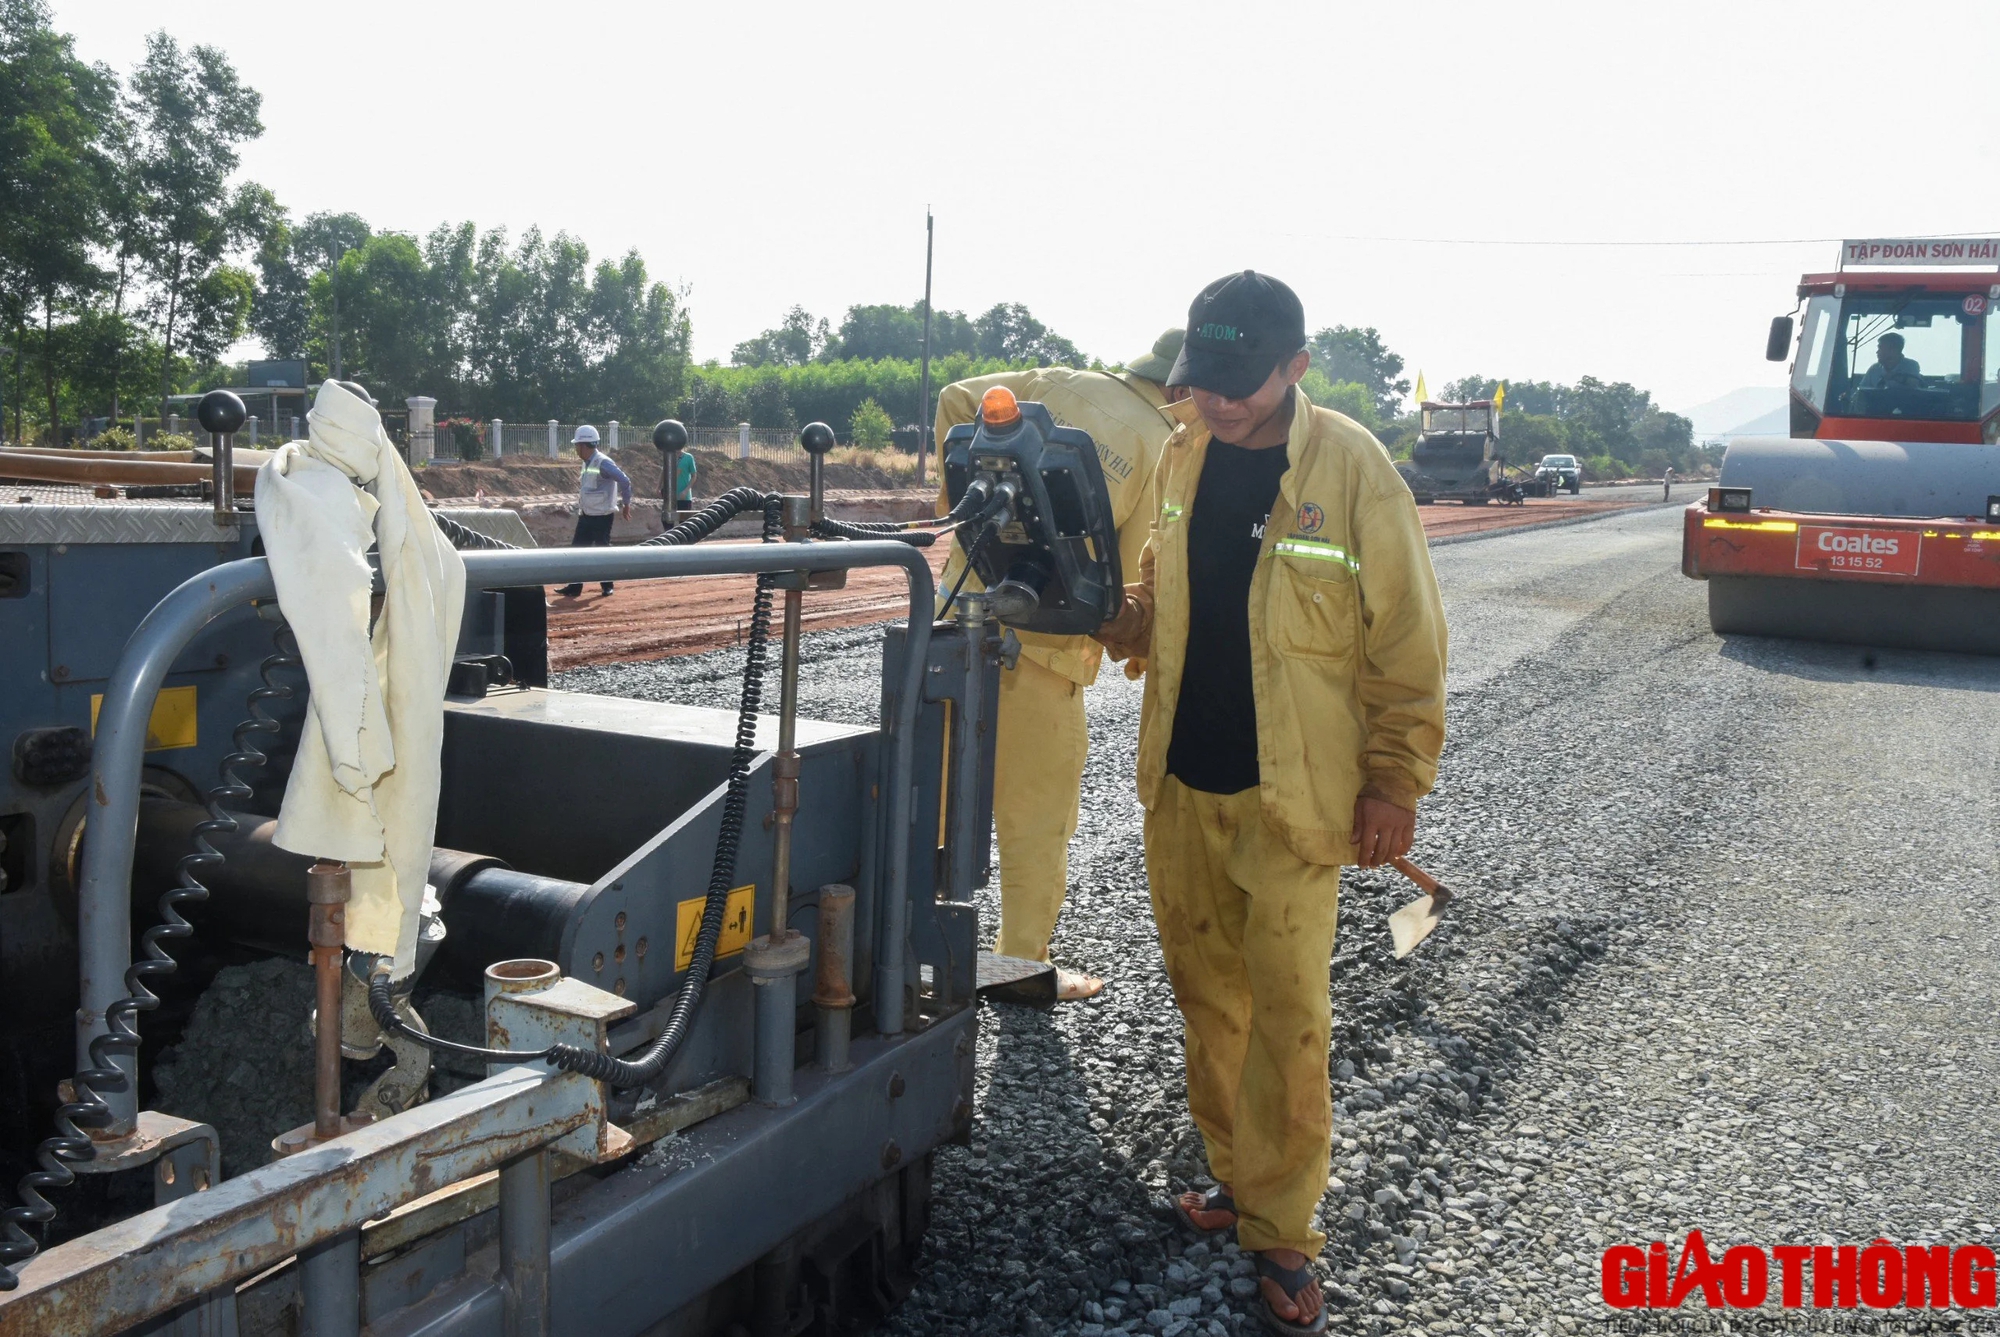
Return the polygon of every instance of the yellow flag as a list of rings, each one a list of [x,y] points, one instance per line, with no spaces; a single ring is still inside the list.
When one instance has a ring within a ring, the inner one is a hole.
[[[1420,369],[1414,393],[1416,402],[1420,405],[1427,400],[1428,396],[1424,374]]]
[[[1498,414],[1503,409],[1505,394],[1505,386],[1503,382],[1496,387],[1493,399],[1494,413]]]

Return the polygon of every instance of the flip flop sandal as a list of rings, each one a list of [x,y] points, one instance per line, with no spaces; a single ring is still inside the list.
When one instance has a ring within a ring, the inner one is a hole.
[[[1101,993],[1105,985],[1105,980],[1084,973],[1057,968],[1057,998],[1059,1002],[1087,1000]]]
[[[1296,1297],[1309,1287],[1317,1288],[1319,1283],[1309,1264],[1297,1269],[1284,1268],[1261,1252],[1251,1255],[1258,1278],[1274,1280],[1296,1304]],[[1308,1324],[1302,1324],[1281,1318],[1259,1286],[1260,1316],[1267,1327],[1284,1337],[1314,1337],[1327,1331],[1328,1311],[1322,1292],[1320,1307]]]
[[[1212,1238],[1226,1234],[1235,1228],[1235,1222],[1219,1228],[1205,1228],[1196,1223],[1181,1202],[1178,1194],[1171,1200],[1176,1214],[1184,1226],[1202,1238]],[[1202,1204],[1199,1210],[1205,1213],[1224,1211],[1237,1215],[1237,1209],[1232,1197],[1219,1186],[1213,1186],[1202,1195]]]

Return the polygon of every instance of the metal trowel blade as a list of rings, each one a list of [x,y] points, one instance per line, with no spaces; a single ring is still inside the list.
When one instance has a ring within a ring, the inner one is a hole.
[[[1441,884],[1434,892],[1418,898],[1391,914],[1388,921],[1392,935],[1395,958],[1401,959],[1409,955],[1439,924],[1441,913],[1452,897],[1452,893]]]

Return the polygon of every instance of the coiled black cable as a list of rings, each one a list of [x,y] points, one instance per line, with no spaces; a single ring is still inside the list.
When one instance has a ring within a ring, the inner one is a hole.
[[[368,994],[371,1015],[383,1032],[399,1034],[428,1047],[491,1063],[546,1061],[556,1067],[624,1088],[650,1082],[666,1069],[685,1041],[704,996],[735,879],[752,766],[776,575],[759,574],[749,622],[742,695],[710,882],[689,968],[663,1031],[636,1059],[621,1059],[562,1043],[541,1051],[494,1050],[459,1044],[415,1030],[396,1013],[388,971],[379,967],[371,975]],[[723,495],[702,511],[649,542],[680,545],[699,541],[740,511],[762,506],[764,543],[782,538],[781,497],[741,487]]]
[[[276,651],[260,664],[260,686],[248,694],[248,717],[232,733],[234,748],[219,764],[219,782],[204,796],[209,816],[193,828],[194,848],[178,862],[178,882],[157,903],[161,921],[141,935],[141,955],[123,976],[128,995],[106,1009],[106,1033],[94,1038],[89,1048],[90,1065],[72,1078],[72,1099],[61,1104],[55,1116],[56,1131],[37,1148],[36,1159],[41,1168],[25,1174],[16,1187],[20,1203],[0,1214],[0,1291],[12,1291],[19,1283],[12,1267],[39,1252],[40,1244],[24,1227],[46,1225],[57,1214],[45,1191],[70,1187],[76,1180],[71,1164],[94,1160],[95,1146],[83,1128],[105,1126],[112,1114],[99,1092],[125,1090],[129,1080],[113,1060],[113,1051],[136,1052],[140,1039],[132,1019],[158,1008],[160,1000],[148,985],[179,968],[164,944],[194,933],[179,907],[208,899],[209,891],[198,875],[223,863],[225,858],[207,839],[211,833],[237,831],[238,825],[223,803],[239,805],[255,793],[237,772],[238,767],[268,765],[269,756],[255,745],[254,734],[279,735],[282,725],[264,712],[265,703],[293,698],[294,688],[272,681],[272,671],[302,665],[288,626],[280,625],[273,638]]]
[[[915,547],[931,547],[941,535],[940,531],[921,530],[909,531],[888,523],[859,524],[823,518],[811,526],[811,531],[816,537],[852,540],[882,540],[902,542]]]
[[[501,550],[516,550],[518,546],[480,532],[434,510],[430,514],[439,529],[451,542],[454,549]]]
[[[765,541],[774,541],[782,534],[777,530],[776,509],[780,494],[765,493],[746,486],[732,489],[718,496],[701,510],[680,521],[659,535],[644,541],[640,546],[680,546],[699,542],[708,537],[737,515],[747,511],[760,510],[765,511]]]

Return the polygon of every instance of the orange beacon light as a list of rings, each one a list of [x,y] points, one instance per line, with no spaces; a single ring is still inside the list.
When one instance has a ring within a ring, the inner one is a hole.
[[[1016,396],[1011,390],[1003,386],[994,386],[984,392],[981,402],[981,419],[988,427],[1004,427],[1018,422],[1022,416]]]

